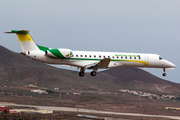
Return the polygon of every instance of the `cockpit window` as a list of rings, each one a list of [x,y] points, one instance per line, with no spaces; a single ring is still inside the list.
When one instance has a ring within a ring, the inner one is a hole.
[[[162,60],[163,58],[159,56],[159,60]]]

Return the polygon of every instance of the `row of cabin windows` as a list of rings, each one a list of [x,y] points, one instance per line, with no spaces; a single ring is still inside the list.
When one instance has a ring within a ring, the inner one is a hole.
[[[121,58],[121,59],[125,58],[125,59],[129,58],[130,59],[142,59],[139,57],[126,57],[120,56],[122,57],[116,56],[117,59]],[[100,58],[103,57],[101,58],[106,58],[106,56],[101,56],[100,54],[99,58]],[[80,57],[83,57],[83,55],[80,55]],[[94,55],[94,58],[96,58],[96,55]],[[93,56],[89,55],[90,58]],[[86,54],[85,57],[88,57]],[[112,58],[115,58],[113,55]],[[71,56],[74,57],[74,56],[75,55]],[[78,57],[78,55],[75,56]],[[107,57],[110,58],[110,56]]]

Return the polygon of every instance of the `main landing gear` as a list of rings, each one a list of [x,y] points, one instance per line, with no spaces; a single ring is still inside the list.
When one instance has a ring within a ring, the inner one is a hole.
[[[161,75],[166,76],[168,75],[165,73],[165,68],[163,68],[164,73]]]
[[[84,70],[85,72],[84,68],[81,68],[79,74],[80,77],[83,77],[85,75]]]
[[[96,76],[97,72],[96,74],[96,71],[92,71],[91,74],[91,76]]]
[[[85,75],[84,71],[80,71],[82,72],[79,72],[79,76],[82,77]],[[96,71],[92,71],[90,74],[92,75],[90,76],[96,76],[97,72],[96,74]]]
[[[86,74],[83,72],[79,72],[79,76],[82,77]]]
[[[84,70],[85,72],[84,68],[81,68],[79,74],[80,77],[83,77],[85,74]],[[90,73],[91,75],[92,76],[96,76],[97,72],[94,70]]]

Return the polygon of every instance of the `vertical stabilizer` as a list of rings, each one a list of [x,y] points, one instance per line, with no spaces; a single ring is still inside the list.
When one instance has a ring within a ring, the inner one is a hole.
[[[29,33],[29,31],[23,30],[13,30],[10,32],[5,32],[8,33],[16,33],[16,35],[17,35],[21,46],[22,52],[30,51],[39,50],[38,46],[37,46],[32,38]]]

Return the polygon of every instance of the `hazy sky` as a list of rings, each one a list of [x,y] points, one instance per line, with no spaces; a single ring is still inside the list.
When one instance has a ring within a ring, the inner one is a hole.
[[[167,71],[167,77],[162,77],[163,70],[154,68],[144,69],[157,76],[173,82],[180,83],[180,78],[178,75],[180,71],[180,57],[179,53],[180,49],[180,13],[179,15],[180,7],[180,0],[28,0],[24,1],[20,0],[15,0],[11,1],[5,0],[0,0],[0,45],[1,45],[15,52],[22,52],[17,38],[15,34],[10,35],[2,33],[13,29],[22,30],[22,29],[29,30],[31,35],[37,44],[54,48],[68,48],[74,50],[80,50],[120,52],[150,53],[155,53],[170,61],[176,65],[176,69]]]

